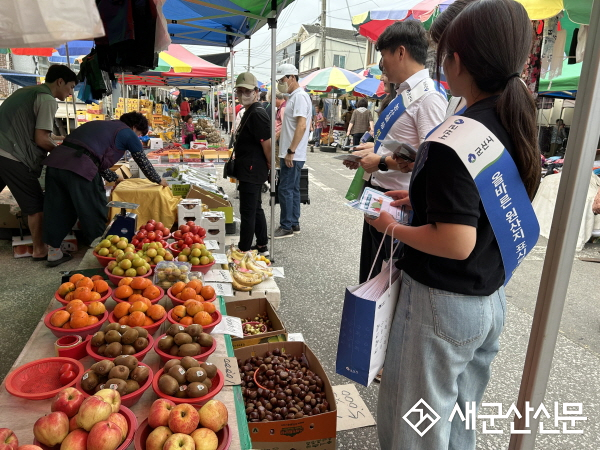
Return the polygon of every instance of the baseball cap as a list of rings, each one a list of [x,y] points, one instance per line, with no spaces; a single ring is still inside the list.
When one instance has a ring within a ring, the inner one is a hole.
[[[277,80],[285,76],[292,75],[298,75],[299,73],[297,68],[292,64],[283,64],[277,68],[276,76]]]
[[[258,82],[256,78],[252,73],[248,72],[244,72],[237,76],[235,88],[241,87],[252,90],[258,87]]]

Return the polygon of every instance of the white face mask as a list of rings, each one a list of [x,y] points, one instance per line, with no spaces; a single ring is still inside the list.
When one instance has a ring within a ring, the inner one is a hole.
[[[240,101],[244,107],[248,107],[256,101],[256,95],[254,91],[240,95]]]
[[[278,83],[277,88],[279,91],[280,92],[286,94],[288,93],[288,84],[284,81],[280,81],[282,82]]]

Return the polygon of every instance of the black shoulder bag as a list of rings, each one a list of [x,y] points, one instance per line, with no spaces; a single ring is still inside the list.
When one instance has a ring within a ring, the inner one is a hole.
[[[223,172],[223,179],[231,178],[235,178],[235,160],[234,155],[238,137],[245,125],[250,116],[254,111],[253,105],[247,109],[238,128],[233,136],[230,144],[230,148],[233,148],[232,154],[227,162],[225,162]]]

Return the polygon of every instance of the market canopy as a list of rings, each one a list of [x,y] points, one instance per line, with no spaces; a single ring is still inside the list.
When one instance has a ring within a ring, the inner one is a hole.
[[[542,78],[539,83],[539,95],[546,96],[570,98],[574,98],[578,88],[581,71],[583,63],[572,64],[568,64],[568,60],[564,61],[562,69],[562,74],[551,81]]]

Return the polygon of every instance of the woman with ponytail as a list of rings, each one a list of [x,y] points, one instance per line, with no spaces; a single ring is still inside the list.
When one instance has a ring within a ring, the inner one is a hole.
[[[523,6],[513,0],[477,0],[467,5],[444,30],[438,45],[437,62],[442,67],[453,94],[465,98],[467,108],[462,115],[449,117],[421,146],[413,170],[409,191],[393,191],[386,193],[397,200],[392,204],[413,207],[413,216],[411,225],[397,224],[390,214],[383,213],[375,220],[365,218],[371,225],[404,243],[403,252],[396,266],[403,270],[401,288],[390,332],[378,405],[378,433],[382,450],[473,450],[477,447],[474,426],[465,426],[471,409],[479,406],[491,374],[491,362],[497,354],[506,311],[505,284],[537,239],[540,231],[530,204],[540,181],[540,156],[537,146],[534,100],[519,77],[531,48],[531,23]],[[434,416],[431,409],[441,417],[426,433],[422,433],[430,422],[421,424],[418,434],[408,422],[416,423],[425,413]],[[485,183],[472,173],[479,163]],[[507,241],[502,237],[508,226],[515,233]],[[515,256],[515,245],[523,251]]]

